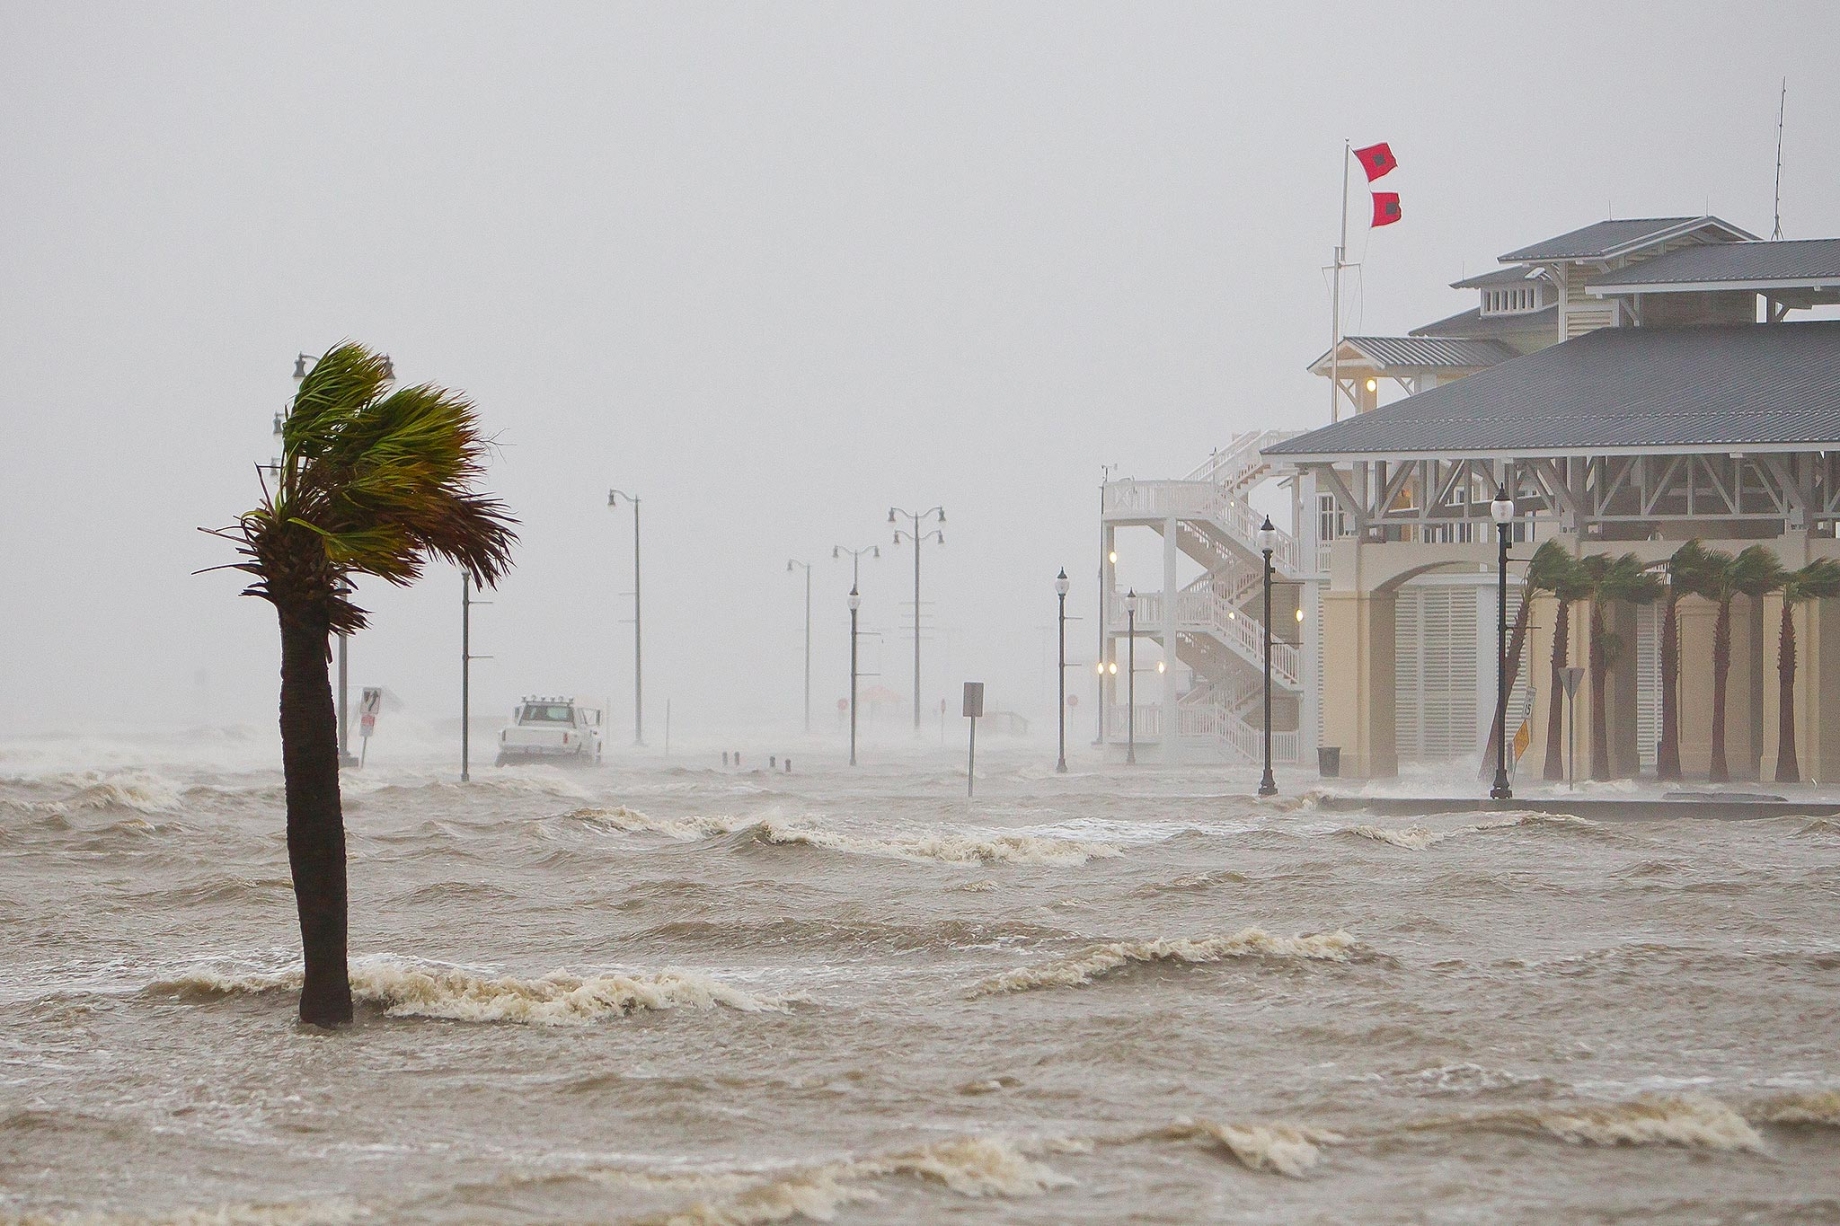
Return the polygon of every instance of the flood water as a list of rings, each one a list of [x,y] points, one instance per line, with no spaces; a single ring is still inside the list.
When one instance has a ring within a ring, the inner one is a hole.
[[[482,768],[468,787],[440,768],[375,767],[347,778],[357,1025],[332,1036],[295,1026],[296,941],[278,768],[69,747],[6,747],[0,759],[0,1222],[171,1222],[1818,1222],[1840,1219],[1840,823],[1808,818],[1622,824],[1499,812],[1409,819],[1322,812],[1302,790],[1261,805],[1245,772],[1091,769],[1057,777],[1043,753],[988,751],[975,805],[950,755],[863,766],[803,760],[793,775],[721,768],[717,754],[582,772]]]

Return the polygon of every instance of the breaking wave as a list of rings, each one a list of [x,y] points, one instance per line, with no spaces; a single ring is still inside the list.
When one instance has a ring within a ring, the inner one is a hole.
[[[1697,1095],[1644,1097],[1630,1102],[1538,1113],[1537,1122],[1544,1131],[1569,1143],[1605,1146],[1664,1144],[1717,1150],[1762,1152],[1763,1139],[1743,1116],[1719,1100]]]
[[[951,830],[880,836],[850,833],[806,823],[772,819],[734,819],[700,816],[658,819],[623,806],[614,809],[582,809],[570,816],[627,833],[650,833],[687,841],[728,836],[750,843],[781,846],[798,845],[824,850],[888,858],[961,864],[1000,863],[1073,868],[1095,858],[1122,857],[1122,849],[1111,843],[979,830]]]
[[[145,771],[110,773],[88,771],[33,779],[9,779],[2,782],[28,786],[33,791],[54,789],[66,793],[51,799],[29,799],[11,802],[29,811],[55,816],[71,816],[88,812],[124,811],[150,815],[168,814],[178,810],[183,802],[184,788],[166,777]]]
[[[1363,824],[1338,832],[1373,840],[1411,850],[1424,850],[1458,836],[1524,828],[1562,830],[1595,834],[1610,833],[1602,824],[1571,815],[1528,811],[1465,825],[1446,831],[1434,831],[1420,824],[1403,827],[1387,827]]]
[[[1810,1093],[1786,1095],[1767,1100],[1756,1107],[1751,1114],[1760,1121],[1773,1124],[1833,1127],[1840,1128],[1840,1091],[1829,1090]]]
[[[354,1000],[381,1008],[387,1016],[544,1025],[582,1024],[607,1016],[623,1016],[642,1010],[724,1007],[746,1012],[783,1010],[801,998],[760,996],[690,971],[576,976],[560,970],[535,978],[481,976],[458,968],[409,963],[391,957],[354,960],[349,974]],[[303,977],[299,970],[259,973],[230,973],[204,968],[147,985],[142,994],[196,999],[299,990]]]
[[[1345,1138],[1331,1131],[1285,1123],[1258,1124],[1220,1123],[1204,1119],[1183,1119],[1151,1135],[1160,1139],[1210,1138],[1249,1170],[1273,1172],[1299,1178],[1319,1162],[1321,1147],[1341,1143]]]
[[[1071,1185],[1074,1181],[1033,1159],[1014,1143],[997,1136],[954,1137],[914,1149],[842,1161],[797,1170],[716,1201],[702,1201],[679,1210],[640,1220],[660,1226],[754,1226],[802,1217],[831,1222],[841,1206],[882,1199],[866,1181],[900,1175],[940,1186],[965,1197],[1028,1197]]]
[[[967,994],[972,997],[1038,989],[1082,986],[1135,963],[1167,961],[1196,964],[1240,958],[1350,962],[1361,946],[1347,931],[1285,937],[1275,936],[1255,926],[1230,935],[1099,944],[1073,955],[1006,972],[976,983]]]

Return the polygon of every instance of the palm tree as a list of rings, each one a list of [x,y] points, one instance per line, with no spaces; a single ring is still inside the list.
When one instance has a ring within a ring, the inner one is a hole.
[[[1570,603],[1588,594],[1583,572],[1576,560],[1553,540],[1554,555],[1549,558],[1550,582],[1546,588],[1555,598],[1557,604],[1552,641],[1546,750],[1543,778],[1549,781],[1562,780],[1565,776],[1563,753],[1563,708],[1564,696],[1563,673],[1568,664]]]
[[[1529,628],[1531,604],[1537,593],[1554,590],[1557,575],[1567,574],[1574,561],[1556,540],[1550,538],[1535,550],[1524,573],[1520,599],[1511,631],[1506,666],[1507,676],[1512,680],[1520,675],[1521,661]],[[1502,718],[1498,700],[1496,718],[1492,721],[1478,778],[1487,778],[1495,769]]]
[[[366,613],[349,601],[348,575],[371,575],[404,587],[417,579],[430,555],[456,562],[480,585],[493,585],[509,570],[514,521],[499,500],[472,492],[487,447],[470,402],[453,392],[426,384],[385,393],[391,380],[387,359],[349,341],[326,352],[303,381],[282,430],[282,457],[273,490],[264,485],[262,503],[219,534],[236,541],[245,560],[232,566],[256,577],[243,594],[265,598],[276,608],[281,636],[280,728],[283,742],[288,848],[306,965],[298,1012],[305,1023],[331,1027],[352,1020],[347,961],[347,884],[336,722],[328,673],[330,634],[354,632],[366,626]]]
[[[1684,596],[1705,595],[1709,585],[1708,576],[1715,563],[1714,557],[1695,539],[1684,543],[1667,562],[1668,584],[1659,647],[1661,683],[1661,734],[1657,754],[1657,777],[1662,780],[1679,780],[1683,777],[1679,753],[1679,647],[1678,602]]]
[[[1714,683],[1709,781],[1725,782],[1731,779],[1726,754],[1726,703],[1730,656],[1730,614],[1732,600],[1738,596],[1757,597],[1780,586],[1783,576],[1782,567],[1770,551],[1759,545],[1752,545],[1733,557],[1717,554],[1711,556],[1720,563],[1708,572],[1706,595],[1718,603],[1713,640],[1713,679]]]
[[[1614,559],[1605,553],[1579,559],[1591,604],[1588,657],[1591,681],[1591,747],[1593,780],[1606,781],[1612,777],[1609,755],[1606,684],[1608,672],[1621,655],[1624,645],[1620,637],[1607,629],[1606,606],[1615,602],[1647,604],[1661,597],[1664,584],[1659,576],[1648,572],[1636,554],[1628,553]]]
[[[1793,698],[1796,668],[1796,638],[1792,613],[1795,604],[1840,596],[1840,564],[1828,559],[1818,559],[1784,576],[1781,583],[1782,611],[1779,635],[1779,745],[1775,782],[1800,783],[1799,764],[1796,743],[1796,718]]]

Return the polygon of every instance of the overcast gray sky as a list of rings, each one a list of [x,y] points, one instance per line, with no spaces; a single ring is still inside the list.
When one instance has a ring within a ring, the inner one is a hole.
[[[617,744],[630,710],[630,511],[605,508],[610,484],[645,499],[649,719],[671,698],[679,731],[797,726],[804,586],[786,559],[813,559],[818,726],[827,727],[845,683],[848,572],[830,546],[883,544],[863,573],[866,624],[896,633],[913,557],[890,547],[887,507],[947,506],[946,546],[927,549],[924,582],[937,621],[924,697],[971,676],[989,681],[992,701],[1046,719],[1055,569],[1075,577],[1071,611],[1091,615],[1100,464],[1143,476],[1180,475],[1238,430],[1321,424],[1327,391],[1302,369],[1325,345],[1342,139],[1392,142],[1405,222],[1352,240],[1350,328],[1395,333],[1466,305],[1446,284],[1516,246],[1605,217],[1712,212],[1769,233],[1778,80],[1790,79],[1782,212],[1788,237],[1840,236],[1840,86],[1831,68],[1840,15],[1834,4],[1294,4],[53,5],[6,0],[0,50],[0,535],[1,729],[70,725],[90,710],[164,722],[273,723],[278,651],[273,615],[226,574],[191,576],[229,553],[194,527],[223,524],[251,503],[295,355],[352,337],[393,354],[400,376],[466,389],[502,444],[490,480],[524,522],[517,569],[476,625],[476,710],[494,714],[526,689],[613,696]],[[376,627],[353,643],[353,683],[386,683],[431,721],[456,711],[459,578],[439,565],[414,592],[362,588]],[[870,658],[905,695],[909,655],[897,636]],[[1074,658],[1093,657],[1085,620]]]

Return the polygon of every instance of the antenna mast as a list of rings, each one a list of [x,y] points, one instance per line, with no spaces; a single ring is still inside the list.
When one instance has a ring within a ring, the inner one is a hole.
[[[1774,226],[1771,240],[1781,240],[1783,236],[1780,211],[1780,195],[1782,164],[1782,145],[1784,118],[1786,107],[1786,78],[1784,76],[1779,99],[1778,134],[1776,156],[1774,202]]]
[[[1340,307],[1341,275],[1345,265],[1348,201],[1348,169],[1350,141],[1344,141],[1340,242],[1334,253],[1332,299],[1331,391],[1331,424],[1339,420],[1340,381],[1339,376],[1339,351],[1342,321]]]

